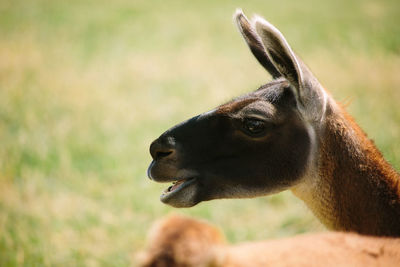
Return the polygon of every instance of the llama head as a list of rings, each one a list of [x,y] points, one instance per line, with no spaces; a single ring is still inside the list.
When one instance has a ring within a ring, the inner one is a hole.
[[[260,17],[255,17],[251,23],[240,10],[235,15],[235,20],[241,33],[254,56],[272,76],[274,80],[252,92],[241,96],[210,111],[196,116],[169,129],[151,144],[150,150],[153,160],[148,170],[148,174],[151,179],[158,182],[175,182],[160,195],[163,202],[176,207],[190,207],[202,201],[220,198],[241,198],[265,195],[284,190],[296,185],[308,173],[315,153],[315,134],[324,118],[327,96],[318,82],[307,68],[294,53],[281,33],[272,25]]]

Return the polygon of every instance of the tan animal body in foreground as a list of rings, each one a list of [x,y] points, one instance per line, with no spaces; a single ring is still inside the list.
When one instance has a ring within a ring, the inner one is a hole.
[[[295,54],[282,34],[272,25],[260,17],[255,17],[251,23],[239,10],[235,16],[238,27],[254,56],[272,76],[274,80],[247,94],[239,97],[208,112],[199,115],[179,124],[165,132],[151,144],[150,150],[153,160],[148,170],[149,177],[156,182],[174,182],[161,196],[162,202],[177,207],[191,207],[203,201],[221,198],[246,198],[267,195],[289,189],[304,202],[329,229],[381,236],[400,236],[400,176],[384,159],[376,147],[347,113],[325,90],[307,67]]]
[[[361,267],[380,266],[385,267],[400,266],[400,239],[396,238],[363,236],[355,233],[330,232],[326,233],[301,235],[289,238],[232,245],[226,244],[224,237],[218,229],[204,222],[177,215],[171,215],[154,224],[148,236],[148,246],[146,250],[137,255],[140,266],[145,267],[203,267],[207,266],[218,267],[225,267],[298,266],[320,266],[329,267],[344,266]]]

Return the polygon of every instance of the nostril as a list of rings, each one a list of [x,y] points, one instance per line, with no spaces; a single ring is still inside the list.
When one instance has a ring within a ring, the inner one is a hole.
[[[156,139],[150,146],[150,153],[153,159],[156,160],[157,160],[168,157],[169,156],[174,153],[175,149],[169,144],[165,144],[161,139]]]
[[[171,151],[159,151],[155,153],[155,160],[163,158],[168,156],[173,153],[172,149]]]

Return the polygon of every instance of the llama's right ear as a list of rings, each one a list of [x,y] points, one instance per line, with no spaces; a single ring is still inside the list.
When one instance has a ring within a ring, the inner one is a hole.
[[[281,75],[269,58],[259,37],[255,30],[251,25],[249,21],[243,13],[241,9],[237,9],[237,10],[234,16],[237,26],[248,46],[253,54],[259,62],[271,75],[274,79],[280,77]]]

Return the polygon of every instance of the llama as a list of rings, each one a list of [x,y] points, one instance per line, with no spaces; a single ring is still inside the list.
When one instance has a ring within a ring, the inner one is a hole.
[[[142,267],[166,267],[170,266],[181,267],[204,267],[208,266],[219,267],[243,267],[252,266],[257,267],[278,266],[297,266],[301,267],[324,266],[358,266],[362,267],[373,266],[400,266],[400,239],[396,238],[363,236],[353,233],[346,233],[336,232],[300,235],[296,237],[231,245],[227,244],[223,235],[218,229],[208,223],[177,215],[170,215],[155,223],[149,232],[148,241],[148,247],[137,255],[136,259]]]
[[[190,207],[207,200],[226,198],[248,198],[267,195],[289,189],[305,203],[327,228],[340,231],[352,231],[362,234],[384,236],[400,236],[400,176],[384,159],[382,155],[351,117],[325,90],[307,67],[293,51],[280,31],[262,18],[257,16],[250,22],[239,9],[235,15],[238,28],[251,51],[260,64],[272,75],[273,80],[254,91],[241,96],[210,111],[201,114],[179,124],[166,131],[150,145],[150,152],[153,160],[148,169],[148,177],[157,182],[174,182],[161,194],[161,201],[175,207]]]

